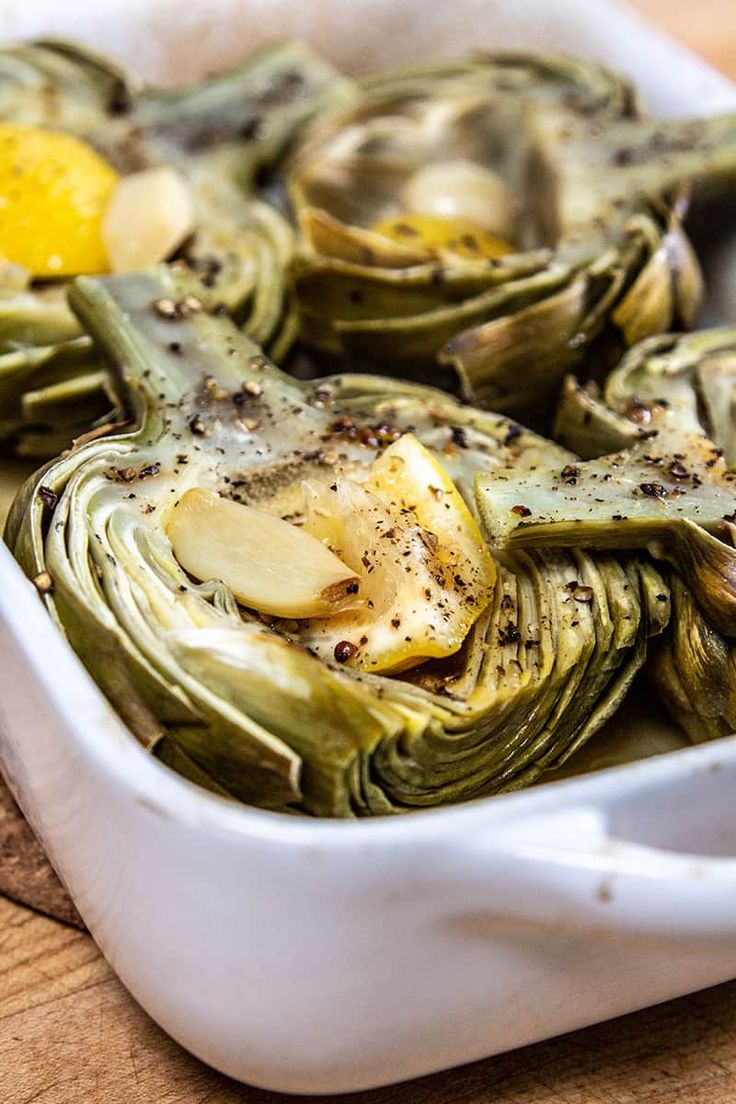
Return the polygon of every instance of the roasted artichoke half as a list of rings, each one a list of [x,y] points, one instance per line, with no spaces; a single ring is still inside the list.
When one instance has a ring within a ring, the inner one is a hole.
[[[120,405],[95,351],[65,303],[65,275],[104,271],[107,259],[102,248],[99,207],[117,203],[115,226],[107,219],[107,244],[125,268],[143,267],[135,259],[159,248],[145,266],[172,253],[202,280],[201,297],[228,310],[259,341],[281,355],[294,337],[294,320],[284,304],[283,286],[293,250],[293,232],[286,219],[255,194],[258,173],[268,168],[311,114],[349,96],[351,85],[302,44],[290,42],[262,51],[238,68],[186,88],[164,91],[148,88],[108,60],[74,44],[39,42],[0,51],[0,184],[6,201],[0,215],[0,420],[0,449],[43,458],[61,451],[73,437]]]
[[[492,473],[479,477],[477,488],[479,508],[494,547],[508,551],[548,547],[599,549],[647,549],[656,560],[671,567],[672,616],[670,626],[651,651],[648,667],[663,702],[694,743],[736,732],[736,541],[736,489],[734,423],[736,387],[736,328],[729,327],[685,336],[664,335],[647,340],[631,350],[607,381],[602,395],[568,380],[557,417],[557,434],[591,459],[561,469],[550,466],[531,472]]]
[[[616,708],[646,657],[649,640],[666,628],[670,588],[647,555],[548,546],[490,555],[476,516],[474,483],[492,473],[522,479],[547,465],[561,470],[574,463],[573,455],[500,415],[471,408],[432,388],[360,374],[302,383],[278,370],[229,318],[196,299],[196,283],[162,266],[147,273],[75,280],[70,299],[74,313],[110,363],[140,426],[81,443],[32,479],[21,492],[8,519],[6,539],[82,660],[145,746],[202,784],[256,805],[329,817],[401,812],[521,787],[569,757]]]
[[[687,207],[687,181],[719,186],[736,168],[736,118],[660,122],[642,117],[631,86],[599,66],[564,58],[517,54],[479,54],[464,62],[444,62],[362,81],[358,102],[315,121],[303,135],[290,165],[289,188],[301,229],[301,254],[295,282],[303,339],[340,367],[375,370],[452,386],[471,402],[532,421],[544,422],[566,372],[606,374],[627,347],[650,335],[692,325],[701,295],[700,269],[680,223]]]

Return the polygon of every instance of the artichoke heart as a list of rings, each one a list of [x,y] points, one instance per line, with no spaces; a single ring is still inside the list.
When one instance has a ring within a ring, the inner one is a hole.
[[[70,301],[80,321],[115,367],[117,382],[140,421],[82,442],[29,481],[11,509],[5,537],[30,578],[50,579],[42,598],[95,678],[143,744],[190,779],[260,806],[330,816],[370,816],[453,802],[526,785],[573,754],[612,714],[646,658],[649,642],[667,624],[669,587],[656,566],[638,554],[543,548],[491,556],[481,537],[473,494],[476,478],[572,463],[572,454],[498,414],[479,411],[429,387],[366,375],[329,377],[306,383],[280,372],[223,312],[190,302],[198,285],[165,265],[147,273],[75,280]],[[299,600],[326,599],[329,615]],[[269,562],[283,581],[281,591],[269,576]]]
[[[184,88],[166,91],[144,87],[133,76],[91,51],[64,42],[36,42],[0,50],[0,176],[4,201],[0,219],[0,373],[0,450],[44,458],[53,455],[92,425],[123,410],[91,344],[79,346],[80,326],[66,305],[60,278],[78,273],[136,270],[164,259],[188,268],[202,281],[198,297],[230,311],[255,339],[283,354],[296,333],[292,314],[284,303],[284,288],[293,250],[293,232],[287,220],[258,194],[257,172],[273,163],[309,115],[350,95],[351,85],[306,47],[289,41],[256,54],[240,67]],[[74,394],[86,397],[73,417]]]
[[[652,121],[640,114],[632,88],[615,74],[591,64],[545,55],[477,54],[466,61],[443,62],[362,80],[356,103],[315,119],[302,135],[289,164],[290,192],[302,234],[294,282],[302,338],[329,364],[363,370],[378,370],[455,387],[469,401],[528,419],[545,420],[567,370],[603,374],[630,344],[675,326],[692,326],[702,291],[697,261],[681,227],[691,180],[719,187],[736,173],[736,119]]]
[[[736,328],[729,327],[685,336],[665,335],[649,339],[632,348],[606,382],[601,395],[569,381],[558,412],[557,432],[565,441],[582,443],[590,459],[554,469],[548,466],[531,473],[481,474],[477,480],[478,507],[496,549],[566,548],[646,549],[654,559],[671,566],[671,596],[663,589],[661,603],[672,603],[670,626],[652,649],[647,667],[664,705],[693,742],[731,734],[736,728],[736,541],[736,472],[734,468],[734,396],[736,392]],[[605,450],[613,438],[623,447],[611,454]]]

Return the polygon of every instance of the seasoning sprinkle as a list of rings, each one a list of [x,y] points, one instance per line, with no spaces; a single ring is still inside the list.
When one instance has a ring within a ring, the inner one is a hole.
[[[38,489],[38,497],[48,509],[53,510],[58,502],[58,496],[51,488],[42,485]]]
[[[159,316],[168,320],[174,320],[177,316],[177,306],[174,300],[169,298],[161,298],[153,302],[153,309]]]
[[[35,576],[32,581],[38,592],[43,595],[52,592],[54,588],[54,583],[52,577],[48,571],[43,571]]]
[[[359,649],[356,645],[348,641],[344,640],[336,643],[334,650],[334,657],[337,662],[342,664],[347,662],[356,655]]]
[[[666,489],[662,484],[656,483],[641,483],[639,486],[639,490],[645,495],[652,497],[657,497],[661,498],[666,496]]]

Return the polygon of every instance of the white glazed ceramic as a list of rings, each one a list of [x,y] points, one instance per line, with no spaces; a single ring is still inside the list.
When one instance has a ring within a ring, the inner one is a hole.
[[[212,1065],[236,1077],[273,1089],[315,1093],[367,1088],[465,1062],[654,1003],[736,975],[736,738],[509,796],[399,818],[350,823],[296,819],[241,807],[198,790],[151,759],[135,742],[76,660],[5,549],[0,545],[0,758],[15,793],[54,861],[100,947],[132,994],[171,1035]],[[187,74],[232,59],[282,30],[303,35],[358,66],[389,50],[388,60],[482,45],[562,46],[615,62],[641,78],[658,109],[676,111],[733,107],[736,97],[728,82],[607,3],[455,0],[446,6],[367,0],[319,3],[219,0],[202,5],[163,1],[50,5],[21,0],[0,6],[0,29],[9,34],[73,33],[142,63],[150,73],[172,76],[176,51],[183,50]]]

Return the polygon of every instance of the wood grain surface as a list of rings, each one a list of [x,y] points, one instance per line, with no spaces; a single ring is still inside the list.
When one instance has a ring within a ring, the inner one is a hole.
[[[0,1101],[4,1104],[272,1104],[327,1103],[327,1098],[288,1097],[239,1085],[203,1066],[166,1037],[126,994],[86,936],[0,898]],[[381,1090],[333,1098],[333,1104],[641,1104],[733,1104],[736,1100],[736,982],[573,1034],[441,1074]]]
[[[241,1086],[209,1070],[164,1035],[126,993],[86,934],[0,897],[0,1104],[285,1104],[289,1098]],[[736,1104],[736,986],[735,982],[504,1056],[389,1089],[339,1098],[345,1104],[654,1104]],[[0,890],[71,922],[79,919],[8,796],[0,793]],[[636,0],[635,6],[736,80],[736,0]]]

